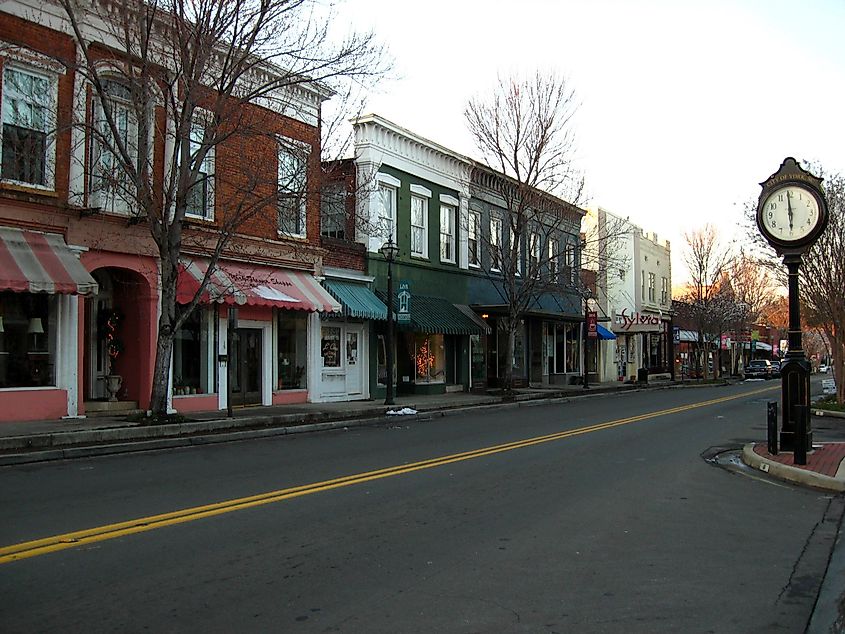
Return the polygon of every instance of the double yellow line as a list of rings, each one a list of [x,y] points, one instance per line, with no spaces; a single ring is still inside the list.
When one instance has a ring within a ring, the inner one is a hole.
[[[224,514],[322,492],[495,454],[599,431],[658,417],[696,409],[758,394],[776,388],[768,388],[638,415],[579,428],[425,460],[269,492],[207,505],[194,507],[39,539],[0,548],[0,564],[42,555],[62,550]]]

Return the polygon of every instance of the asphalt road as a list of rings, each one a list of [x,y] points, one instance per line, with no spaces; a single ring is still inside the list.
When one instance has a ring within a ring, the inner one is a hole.
[[[777,397],[775,382],[720,387],[664,390],[592,397],[566,403],[473,410],[431,419],[404,418],[384,426],[0,469],[0,630],[4,632],[192,631],[213,632],[801,632],[809,619],[831,547],[823,534],[841,514],[841,500],[829,494],[768,480],[754,473],[726,470],[705,459],[719,450],[765,439],[765,401]],[[35,540],[25,558],[11,561],[2,547]],[[828,423],[817,435],[839,433]]]

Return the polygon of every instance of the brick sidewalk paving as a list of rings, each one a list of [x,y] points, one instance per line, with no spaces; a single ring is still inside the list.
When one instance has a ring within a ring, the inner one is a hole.
[[[794,463],[794,457],[792,452],[782,452],[777,455],[768,454],[766,443],[759,443],[754,446],[754,452],[767,460],[795,468],[808,470],[835,478],[845,455],[845,442],[837,442],[835,443],[823,443],[814,445],[814,450],[807,455],[807,465],[799,465]]]

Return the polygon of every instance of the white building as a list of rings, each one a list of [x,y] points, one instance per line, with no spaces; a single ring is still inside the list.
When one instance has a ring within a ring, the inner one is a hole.
[[[596,271],[596,305],[600,321],[608,321],[610,330],[617,336],[616,340],[604,341],[600,359],[600,380],[636,380],[644,368],[650,378],[669,378],[671,374],[671,253],[669,241],[660,241],[656,233],[647,233],[640,227],[600,207],[590,208],[583,224],[586,241],[586,267]]]

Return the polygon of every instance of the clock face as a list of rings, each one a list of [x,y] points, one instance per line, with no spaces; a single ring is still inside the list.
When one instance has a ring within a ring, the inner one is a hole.
[[[760,220],[762,228],[767,234],[776,240],[783,242],[797,242],[807,237],[817,226],[821,220],[819,204],[815,196],[805,188],[794,185],[789,185],[776,190],[765,199],[760,214]]]

